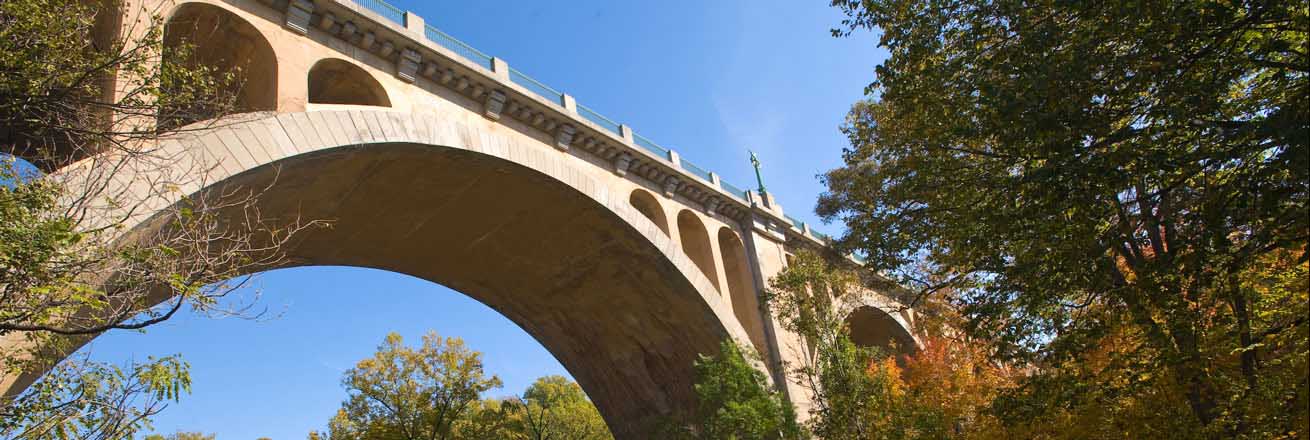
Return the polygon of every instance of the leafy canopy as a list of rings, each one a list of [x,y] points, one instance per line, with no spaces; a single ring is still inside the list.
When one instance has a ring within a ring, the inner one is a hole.
[[[331,438],[355,438],[454,439],[457,420],[467,414],[469,407],[479,400],[481,393],[500,386],[499,377],[485,375],[480,353],[468,348],[460,338],[442,338],[433,331],[423,335],[421,347],[413,348],[404,345],[403,337],[395,333],[388,334],[373,357],[359,361],[356,366],[345,373],[342,382],[349,395],[329,427]]]
[[[1089,408],[1112,400],[1137,410],[1104,415],[1117,423],[1131,424],[1128,414],[1174,416],[1175,435],[1287,435],[1305,429],[1307,308],[1304,292],[1247,281],[1254,276],[1282,286],[1303,286],[1310,226],[1310,43],[1310,5],[1296,1],[1230,3],[1209,1],[1032,3],[1010,0],[958,2],[908,0],[834,0],[848,17],[838,35],[874,29],[890,57],[878,66],[866,100],[854,105],[843,128],[851,142],[841,167],[827,173],[818,213],[848,225],[843,245],[868,254],[871,268],[887,272],[922,297],[950,290],[965,317],[963,330],[995,344],[996,358],[1041,367],[999,411],[1016,423],[1056,415],[1062,402]],[[1098,352],[1111,355],[1104,363],[1092,359]],[[1279,274],[1265,270],[1277,259]]]

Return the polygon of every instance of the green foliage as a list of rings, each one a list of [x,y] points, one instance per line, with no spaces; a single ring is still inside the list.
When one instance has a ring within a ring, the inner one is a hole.
[[[174,157],[161,157],[154,148],[163,132],[157,123],[219,118],[233,111],[239,74],[198,63],[192,40],[164,43],[164,12],[138,2],[63,0],[0,0],[0,182],[0,340],[0,372],[6,379],[43,373],[88,338],[113,329],[141,330],[169,318],[186,305],[202,313],[243,314],[244,306],[218,303],[244,283],[243,273],[272,266],[281,258],[281,244],[303,224],[270,225],[251,210],[255,191],[188,197],[178,187],[205,180]],[[4,421],[8,429],[54,430],[59,435],[122,438],[140,429],[164,401],[177,399],[189,383],[183,368],[170,357],[124,369],[81,362],[58,367],[54,373],[18,395],[0,397],[0,409],[19,412]],[[129,219],[149,209],[159,228],[124,239]],[[43,171],[61,170],[55,178],[17,170],[14,157],[21,157]],[[248,222],[216,222],[217,211],[235,212],[245,209]],[[111,190],[123,182],[135,182],[129,192]],[[177,203],[160,211],[160,200]]]
[[[57,439],[62,440],[84,439],[127,440],[143,429],[149,429],[149,418],[190,390],[189,365],[174,356],[156,359],[124,368],[74,359],[66,360],[18,397],[0,408],[0,437],[29,440]]]
[[[154,139],[157,135],[155,121],[198,120],[218,117],[234,111],[235,95],[230,92],[239,82],[238,72],[220,72],[215,67],[193,62],[193,43],[185,41],[164,45],[164,22],[159,10],[124,11],[125,3],[115,0],[100,1],[50,0],[8,0],[0,4],[0,152],[22,156],[45,168],[65,164],[87,153],[123,148],[135,141]],[[135,22],[122,23],[126,12]]]
[[[180,431],[175,433],[166,435],[152,434],[145,437],[145,440],[215,440],[215,434],[206,434],[198,432],[184,432]],[[264,440],[267,438],[262,438],[258,440]]]
[[[521,397],[504,401],[500,413],[503,420],[503,428],[498,433],[500,438],[534,440],[561,439],[586,440],[601,440],[613,438],[599,412],[587,397],[579,385],[561,376],[546,376],[538,379],[524,391]],[[493,400],[486,403],[489,408],[499,402]],[[470,420],[470,424],[484,423],[488,421]],[[471,436],[466,438],[487,438]]]
[[[962,312],[965,332],[994,345],[996,359],[1031,366],[1030,375],[996,402],[995,412],[1012,428],[1042,420],[1067,430],[1177,437],[1303,437],[1307,418],[1305,289],[1268,286],[1304,286],[1310,211],[1310,6],[1296,1],[1229,3],[1207,1],[1039,3],[1004,1],[942,3],[907,0],[853,0],[832,2],[849,15],[841,34],[875,28],[891,57],[879,65],[867,100],[854,106],[843,129],[851,141],[843,167],[827,173],[819,213],[849,226],[841,244],[868,254],[870,267],[888,274],[923,297],[946,292]],[[1042,437],[1061,430],[1036,428],[1028,434]]]
[[[481,393],[500,386],[501,380],[494,376],[486,377],[479,352],[468,349],[460,338],[442,338],[432,331],[423,336],[422,345],[417,349],[404,346],[402,337],[394,332],[388,335],[373,357],[362,360],[346,373],[342,381],[349,395],[328,429],[332,438],[372,439],[376,438],[455,439],[457,421],[466,415],[470,406],[478,401]]]
[[[791,440],[809,438],[806,431],[797,423],[795,410],[785,396],[774,390],[764,374],[754,367],[745,354],[754,352],[743,348],[730,339],[722,343],[718,354],[714,357],[702,355],[695,365],[696,373],[695,391],[697,404],[689,427],[671,427],[669,436],[688,439]]]
[[[914,416],[921,408],[906,394],[896,364],[882,348],[857,346],[851,339],[845,319],[850,311],[843,301],[855,297],[858,279],[852,272],[834,268],[818,255],[810,252],[800,252],[794,256],[787,267],[771,280],[768,300],[783,329],[803,337],[806,342],[804,361],[790,367],[789,375],[811,393],[811,405],[808,427],[816,437],[827,439],[885,439],[918,438]]]
[[[481,362],[481,353],[467,348],[459,338],[442,338],[431,332],[424,336],[422,346],[417,349],[406,347],[399,335],[391,333],[373,357],[361,361],[344,376],[343,383],[350,395],[329,422],[327,432],[310,432],[308,438],[330,440],[406,439],[459,439],[476,440],[496,438],[534,440],[601,440],[613,439],[598,411],[578,385],[560,376],[539,377],[521,396],[508,399],[481,399],[479,395],[501,385],[497,377],[485,377]]]

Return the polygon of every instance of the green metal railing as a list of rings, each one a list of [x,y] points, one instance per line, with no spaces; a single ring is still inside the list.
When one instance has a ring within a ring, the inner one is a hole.
[[[471,61],[489,70],[493,70],[492,57],[449,35],[430,25],[425,25],[425,35],[427,39],[454,52],[467,60]],[[377,0],[366,0],[369,1],[379,1]]]
[[[700,178],[708,182],[712,182],[712,178],[710,172],[707,171],[684,158],[679,157],[680,164],[683,169]]]
[[[635,133],[633,135],[635,144],[650,152],[667,160],[671,158],[669,150],[662,147],[645,137]]]
[[[402,26],[406,25],[404,17],[404,11],[381,0],[353,0],[358,4]]]
[[[560,104],[562,100],[562,93],[532,78],[512,67],[510,69],[510,79],[515,83],[526,88],[534,93],[555,103]]]
[[[612,120],[598,113],[583,105],[579,104],[577,106],[578,113],[586,119],[608,130],[617,135],[621,135],[620,125]]]
[[[720,187],[727,192],[740,200],[744,201],[748,200],[747,191],[743,190],[740,188],[730,183],[725,180],[720,179]]]
[[[795,218],[788,215],[784,214],[784,218],[790,222],[795,228],[803,232],[805,229],[805,223]]]

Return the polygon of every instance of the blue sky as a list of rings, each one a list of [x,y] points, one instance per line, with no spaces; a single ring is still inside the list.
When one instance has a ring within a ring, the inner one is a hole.
[[[838,165],[845,140],[836,128],[873,75],[873,66],[886,55],[875,48],[875,36],[866,33],[838,40],[828,33],[843,17],[825,1],[487,2],[430,2],[391,0],[397,7],[413,10],[435,26],[555,88],[575,96],[578,102],[622,123],[745,189],[755,185],[746,149],[759,153],[765,182],[789,214],[817,226],[812,206],[822,187],[815,175]],[[345,394],[339,383],[343,371],[372,352],[388,331],[398,331],[413,343],[427,330],[464,338],[471,347],[484,352],[487,369],[505,380],[497,395],[518,393],[540,375],[568,373],[533,338],[489,308],[439,285],[398,274],[358,268],[320,267],[280,270],[259,275],[260,305],[270,310],[268,319],[219,319],[185,315],[141,333],[115,332],[97,339],[87,349],[95,359],[116,362],[181,352],[193,367],[194,391],[155,419],[156,431],[188,430],[217,433],[219,439],[301,439],[310,430],[323,428]],[[819,225],[818,230],[836,234],[840,225]]]

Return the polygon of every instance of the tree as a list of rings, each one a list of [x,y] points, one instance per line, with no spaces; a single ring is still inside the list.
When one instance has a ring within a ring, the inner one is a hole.
[[[831,261],[811,251],[798,252],[787,267],[771,280],[768,296],[769,305],[783,329],[803,337],[807,350],[801,362],[788,366],[790,375],[810,393],[811,411],[808,426],[817,437],[830,439],[1009,438],[1033,437],[1000,428],[990,409],[997,395],[1014,387],[1015,370],[989,359],[993,349],[989,341],[970,338],[958,331],[962,318],[954,306],[940,297],[929,297],[915,308],[914,329],[918,342],[913,350],[900,350],[896,347],[862,347],[852,340],[848,318],[860,304],[867,304],[868,290],[857,269],[842,261]]]
[[[213,434],[206,434],[198,432],[186,432],[180,431],[175,433],[166,435],[153,434],[146,436],[145,440],[214,440],[216,436]]]
[[[503,412],[506,428],[502,433],[502,438],[518,438],[528,440],[568,439],[573,440],[601,440],[613,438],[599,412],[577,384],[561,376],[553,375],[539,378],[525,390],[522,396],[503,402]],[[476,420],[472,423],[487,423]],[[483,437],[464,437],[469,439]]]
[[[454,439],[457,423],[479,399],[481,393],[500,386],[501,382],[497,376],[485,377],[480,354],[466,347],[460,338],[442,338],[433,331],[423,336],[422,346],[416,349],[404,346],[402,336],[390,332],[373,357],[361,361],[345,373],[342,383],[349,395],[330,425],[331,438],[353,438]]]
[[[851,142],[842,167],[827,173],[818,212],[827,219],[844,221],[849,229],[840,244],[867,254],[870,268],[887,273],[922,298],[949,289],[957,293],[969,335],[995,343],[995,358],[1037,368],[996,412],[1014,424],[1062,417],[1061,401],[1090,409],[1108,400],[1122,406],[1103,414],[1101,426],[1123,426],[1147,420],[1169,422],[1171,436],[1282,435],[1305,431],[1307,306],[1302,292],[1263,288],[1253,277],[1287,286],[1303,285],[1310,227],[1310,83],[1309,12],[1303,2],[1028,3],[1008,1],[942,3],[904,0],[834,0],[848,17],[838,35],[873,29],[891,56],[879,65],[865,101],[855,104],[843,128]],[[1270,259],[1282,259],[1277,274],[1265,269]]]
[[[6,413],[9,432],[35,432],[76,419],[79,429],[52,431],[56,439],[89,435],[108,439],[132,435],[161,406],[160,392],[187,388],[186,368],[175,368],[175,357],[123,368],[71,359],[44,379],[48,383],[26,386],[89,338],[112,329],[145,329],[188,307],[200,313],[250,316],[252,303],[233,296],[248,279],[241,276],[282,262],[284,244],[296,233],[320,222],[263,219],[255,205],[262,188],[218,188],[204,192],[212,166],[198,151],[163,152],[159,141],[212,128],[234,111],[234,90],[240,87],[240,72],[224,72],[195,62],[191,43],[163,44],[164,21],[159,11],[127,8],[115,1],[45,0],[0,1],[0,342],[0,383],[6,386],[0,404]],[[211,121],[167,130],[156,121]]]
[[[695,364],[696,374],[695,391],[697,404],[689,420],[690,425],[669,425],[666,429],[665,437],[690,439],[793,440],[810,438],[797,421],[794,408],[786,397],[772,388],[766,376],[748,360],[747,353],[754,357],[754,350],[744,349],[734,341],[726,340],[721,344],[719,353],[714,356],[701,355]]]
[[[456,433],[455,438],[471,440],[478,439],[493,439],[510,438],[518,433],[513,433],[510,425],[512,418],[508,413],[509,400],[493,399],[484,399],[471,403],[465,415],[456,422]]]
[[[0,407],[0,437],[16,439],[82,439],[127,440],[140,430],[149,427],[149,418],[163,409],[169,401],[175,401],[190,388],[189,366],[176,357],[166,357],[131,365],[126,368],[91,362],[65,362],[28,390],[23,397]]]
[[[802,337],[805,352],[799,364],[788,365],[790,375],[810,393],[811,411],[808,427],[818,438],[841,439],[906,438],[889,431],[907,429],[903,408],[904,395],[898,375],[887,371],[883,362],[888,355],[875,348],[857,346],[851,339],[845,320],[854,301],[843,301],[855,297],[856,273],[831,267],[820,255],[810,252],[801,252],[794,257],[786,268],[772,279],[766,297],[774,316],[778,316],[782,328]]]

